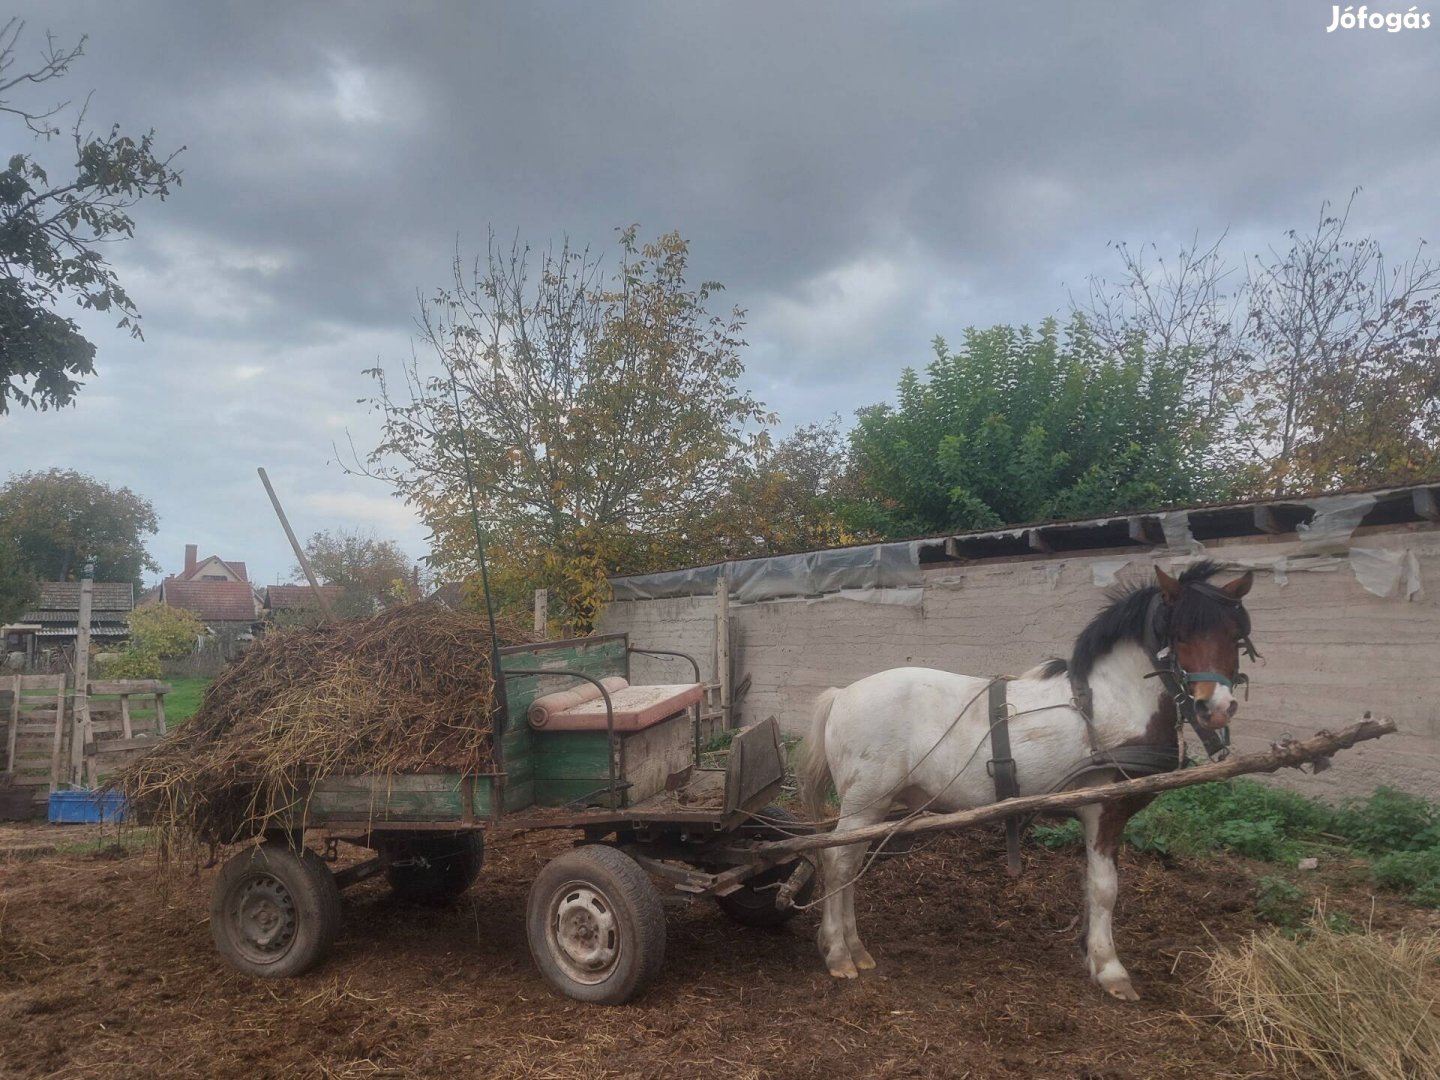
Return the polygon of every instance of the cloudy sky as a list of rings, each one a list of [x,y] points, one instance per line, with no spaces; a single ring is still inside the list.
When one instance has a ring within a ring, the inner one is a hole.
[[[185,543],[249,563],[258,583],[287,579],[292,560],[254,471],[266,465],[301,535],[331,526],[370,528],[423,556],[426,531],[380,484],[341,473],[331,443],[376,440],[361,369],[408,354],[416,292],[444,284],[452,253],[482,248],[489,229],[540,244],[558,237],[612,251],[615,228],[637,221],[646,235],[677,228],[691,241],[693,277],[724,281],[727,300],[748,310],[748,384],[790,427],[888,398],[903,367],[924,365],[933,335],[957,336],[966,325],[1062,316],[1087,275],[1115,269],[1107,241],[1156,242],[1163,252],[1228,228],[1234,256],[1280,241],[1283,229],[1313,223],[1322,202],[1364,187],[1353,218],[1394,254],[1440,235],[1440,6],[1431,30],[1330,32],[1330,3],[734,2],[449,3],[47,2],[10,5],[27,23],[19,61],[37,56],[47,28],[65,44],[88,33],[87,55],[56,94],[91,98],[92,125],[156,130],[162,147],[184,146],[184,185],[169,202],[139,207],[136,239],[109,251],[144,320],[144,343],[88,319],[100,371],[69,410],[0,417],[0,473],[70,466],[151,497],[162,520],[151,550],[168,573],[179,569]],[[22,128],[0,116],[7,154],[33,150]]]

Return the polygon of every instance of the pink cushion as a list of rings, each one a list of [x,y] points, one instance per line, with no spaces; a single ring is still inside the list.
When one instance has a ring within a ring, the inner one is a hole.
[[[530,724],[537,729],[547,726],[554,716],[584,702],[601,698],[600,688],[588,681],[583,681],[569,689],[537,697],[530,706],[527,714]],[[625,677],[611,676],[600,679],[607,692],[613,694],[629,685]]]
[[[642,730],[692,706],[703,697],[703,683],[624,687],[610,693],[615,730],[625,732]],[[542,725],[545,731],[603,731],[607,729],[605,702],[597,695],[594,699],[575,704],[562,710],[550,711]]]

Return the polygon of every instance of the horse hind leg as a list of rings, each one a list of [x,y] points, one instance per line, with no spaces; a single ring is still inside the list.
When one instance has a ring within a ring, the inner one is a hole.
[[[860,975],[860,969],[850,951],[850,936],[845,925],[845,895],[851,891],[847,884],[853,872],[847,855],[855,845],[842,848],[825,848],[820,852],[822,897],[819,930],[815,937],[815,944],[830,973],[838,979],[853,979]]]
[[[862,971],[875,969],[876,962],[863,944],[859,936],[855,913],[855,899],[856,883],[853,879],[863,866],[868,852],[868,845],[856,845],[848,850],[856,853],[850,873],[846,879],[849,883],[843,888],[842,897],[843,927],[846,942],[852,960],[857,969]]]
[[[1115,855],[1126,815],[1120,813],[1119,808],[1094,805],[1077,810],[1085,829],[1087,868],[1085,884],[1085,907],[1082,936],[1084,941],[1087,967],[1093,980],[1112,996],[1122,1000],[1132,1001],[1140,999],[1115,949],[1112,931],[1113,911],[1118,891],[1118,878]]]
[[[862,943],[856,923],[854,902],[856,879],[864,868],[867,845],[859,843],[824,849],[821,853],[823,894],[821,926],[818,933],[817,944],[831,974],[837,977],[855,978],[860,971],[874,968],[875,962]],[[836,836],[884,820],[890,801],[851,788],[842,798]]]

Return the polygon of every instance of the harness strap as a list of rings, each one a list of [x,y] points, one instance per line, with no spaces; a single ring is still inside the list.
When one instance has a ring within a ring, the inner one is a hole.
[[[1016,764],[1011,752],[1008,727],[1007,677],[995,677],[989,687],[990,734],[992,758],[987,764],[987,771],[993,779],[998,802],[1016,797],[1019,793]],[[1020,845],[1022,821],[1020,815],[1009,815],[1005,820],[1007,855],[1007,872],[1013,877],[1021,873],[1021,856]]]

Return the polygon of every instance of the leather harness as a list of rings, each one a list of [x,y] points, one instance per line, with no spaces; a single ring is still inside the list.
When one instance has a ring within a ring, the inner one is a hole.
[[[1229,754],[1229,725],[1216,729],[1200,722],[1196,702],[1189,689],[1196,682],[1216,682],[1231,687],[1249,682],[1242,673],[1233,680],[1215,672],[1186,672],[1181,666],[1170,641],[1168,608],[1157,591],[1147,611],[1143,646],[1156,669],[1150,675],[1158,677],[1174,702],[1180,723],[1190,725],[1212,760],[1220,760]],[[1071,677],[1072,704],[1085,721],[1092,752],[1068,772],[1051,790],[1061,790],[1088,773],[1116,769],[1127,780],[1176,770],[1186,765],[1179,738],[1175,747],[1125,746],[1108,749],[1097,748],[1093,722],[1093,696],[1087,680]],[[1008,726],[1012,708],[1007,701],[1008,676],[996,676],[989,685],[991,759],[987,763],[987,773],[993,778],[997,802],[1019,796],[1017,765],[1012,755]],[[1250,638],[1251,622],[1242,602],[1220,588],[1199,581],[1185,585],[1234,608],[1239,623],[1241,647],[1253,661],[1259,657]],[[1025,822],[1020,814],[1005,817],[1008,874],[1018,876],[1021,871],[1020,838]]]

